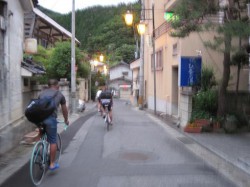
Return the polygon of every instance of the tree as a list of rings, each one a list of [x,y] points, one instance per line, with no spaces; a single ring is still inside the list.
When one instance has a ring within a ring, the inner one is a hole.
[[[76,36],[81,43],[80,49],[88,52],[89,56],[93,56],[97,53],[105,53],[105,56],[112,56],[112,63],[118,63],[122,58],[125,62],[129,62],[132,59],[134,59],[135,44],[134,37],[134,33],[132,29],[126,26],[122,16],[126,11],[132,7],[136,9],[140,9],[140,1],[127,5],[122,3],[117,6],[104,6],[106,7],[98,6],[90,7],[85,9],[76,11]],[[70,31],[71,29],[71,13],[65,14],[59,14],[38,6],[42,11],[65,28]],[[121,49],[124,48],[124,44],[128,46],[124,52],[124,55]],[[136,14],[135,20],[139,20],[140,14]],[[112,51],[108,51],[109,50],[109,46],[113,46]],[[110,52],[113,54],[108,54]]]
[[[58,42],[55,44],[55,48],[53,49],[51,57],[49,66],[47,67],[49,68],[48,70],[49,76],[59,79],[62,78],[66,78],[69,80],[71,80],[71,43],[69,42]],[[76,47],[75,50],[76,56],[75,54],[76,66],[79,66],[81,58],[81,56],[79,48]]]
[[[231,53],[233,49],[232,42],[233,37],[247,37],[250,33],[250,28],[247,22],[248,20],[247,15],[242,14],[244,9],[246,9],[246,0],[229,0],[225,5],[221,5],[219,0],[194,0],[190,1],[184,0],[180,0],[178,4],[174,9],[175,15],[171,24],[175,31],[173,31],[172,36],[177,37],[184,37],[188,36],[192,32],[201,31],[205,29],[216,31],[218,35],[213,42],[207,43],[207,47],[208,46],[216,50],[222,50],[224,58],[223,61],[223,70],[222,79],[219,85],[218,94],[218,105],[217,116],[225,116],[226,110],[226,93],[229,80],[230,76],[230,69]],[[208,22],[208,24],[204,24],[203,20],[212,14],[218,13],[218,11],[224,12],[223,23],[224,24],[220,24],[212,22]]]
[[[231,65],[232,63],[232,65],[237,66],[237,74],[236,91],[236,107],[237,105],[238,97],[239,81],[240,75],[240,71],[243,66],[248,64],[249,62],[248,56],[247,52],[243,49],[241,50],[236,52],[232,57]]]

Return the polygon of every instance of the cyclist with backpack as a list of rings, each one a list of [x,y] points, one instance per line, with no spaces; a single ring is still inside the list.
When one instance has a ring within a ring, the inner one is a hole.
[[[112,92],[105,87],[105,88],[101,93],[99,98],[100,98],[101,105],[102,115],[103,113],[103,118],[105,118],[105,105],[108,105],[108,114],[106,115],[109,115],[111,122],[112,125],[112,113],[113,101]]]
[[[67,109],[65,96],[59,91],[59,85],[57,80],[55,79],[49,79],[48,84],[49,88],[42,91],[39,96],[40,99],[44,98],[53,97],[56,107],[56,108],[52,114],[41,123],[45,126],[45,130],[47,134],[47,139],[50,144],[50,162],[49,169],[53,171],[54,170],[59,168],[59,164],[55,162],[56,151],[57,147],[56,148],[57,128],[57,109],[60,104],[61,106],[62,112],[64,119],[65,124],[69,125],[68,116],[68,109]]]

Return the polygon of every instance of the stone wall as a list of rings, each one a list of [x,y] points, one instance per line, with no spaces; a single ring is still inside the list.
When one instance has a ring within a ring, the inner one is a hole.
[[[21,116],[17,119],[13,121],[9,121],[11,122],[3,128],[0,129],[0,156],[6,152],[10,150],[19,144],[25,134],[35,129],[37,127],[36,126],[28,121],[24,115],[24,112],[27,105],[32,98],[36,98],[44,87],[46,85],[34,85],[31,92],[23,92],[22,97],[22,101],[23,105],[17,110],[21,110]],[[64,80],[59,83],[60,85],[60,90],[64,95],[66,99],[67,105],[68,107],[70,103],[70,95],[69,82],[68,82]],[[58,111],[61,112],[61,110]]]
[[[182,127],[186,126],[186,125],[190,119],[191,118],[192,108],[192,92],[188,91],[182,91],[180,95],[180,101],[179,105],[180,105],[179,111],[180,125]]]
[[[24,33],[23,35],[24,29],[23,21],[24,19],[23,10],[19,2],[15,0],[9,0],[6,6],[7,10],[10,10],[16,14],[8,16],[6,14],[5,20],[7,24],[6,30],[4,34],[5,35],[1,35],[2,45],[3,50],[1,52],[0,50],[1,56],[4,55],[4,61],[1,61],[3,70],[1,75],[0,88],[0,131],[14,121],[18,120],[22,115],[22,111],[21,109],[23,104],[22,101],[22,92],[21,88],[22,84],[21,79],[21,65],[20,65],[23,55],[23,39]]]
[[[1,39],[1,47],[0,56],[4,58],[0,63],[2,63],[0,67],[2,71],[0,78],[0,133],[0,155],[9,150],[13,148],[13,146],[17,144],[19,139],[21,139],[22,135],[28,131],[32,129],[32,125],[27,125],[24,119],[23,114],[24,103],[23,99],[22,90],[21,65],[21,62],[23,58],[24,26],[24,12],[22,7],[19,1],[13,0],[8,0],[4,7],[6,15],[3,15],[6,22],[6,31],[0,31],[5,33],[0,35]],[[13,14],[6,14],[10,12],[13,12]]]

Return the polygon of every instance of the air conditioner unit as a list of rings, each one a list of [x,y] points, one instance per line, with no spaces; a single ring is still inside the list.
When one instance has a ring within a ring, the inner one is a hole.
[[[0,16],[0,29],[4,31],[6,30],[6,24],[5,20],[3,16]]]

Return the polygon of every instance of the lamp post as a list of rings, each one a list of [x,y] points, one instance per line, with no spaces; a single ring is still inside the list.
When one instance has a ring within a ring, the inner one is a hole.
[[[143,109],[143,103],[144,96],[143,98],[144,92],[144,35],[139,31],[137,26],[137,30],[140,35],[140,61],[139,78],[139,96],[138,101],[139,109]],[[138,39],[136,39],[135,25],[133,19],[133,14],[129,11],[127,11],[127,12],[124,17],[125,17],[125,21],[126,25],[131,26],[133,26],[134,35],[136,43],[136,57],[138,57]],[[144,20],[144,9],[141,9],[141,20]],[[143,2],[141,2],[141,6],[143,7]]]
[[[103,73],[105,74],[106,78],[106,86],[109,87],[108,85],[109,83],[109,72],[110,74],[109,69],[109,64],[107,60],[106,63],[107,61],[106,65],[103,66]],[[102,63],[104,60],[104,56],[102,53],[99,58],[99,59]]]
[[[144,75],[143,77],[144,71],[144,38],[143,36],[145,32],[146,28],[146,26],[144,22],[142,21],[146,20],[144,17],[144,13],[143,11],[147,10],[151,10],[152,12],[152,18],[147,20],[152,20],[152,40],[153,56],[152,60],[154,70],[153,68],[153,70],[154,76],[153,74],[154,90],[154,114],[156,114],[156,64],[155,45],[155,31],[154,12],[154,4],[152,4],[152,8],[150,9],[142,9],[141,21],[140,24],[137,25],[138,33],[142,36],[141,39],[141,52],[140,57],[141,61],[140,66],[140,80],[139,99],[139,105],[143,103],[143,97],[144,79]],[[127,16],[127,13],[125,16],[125,20],[127,24],[126,18],[127,19],[128,17],[128,24],[132,20],[133,22],[133,18],[131,19],[131,14]],[[143,8],[143,3],[142,6]]]
[[[75,0],[72,0],[72,30],[71,47],[71,112],[74,112],[76,108],[75,106],[76,104],[76,80],[75,63]]]

